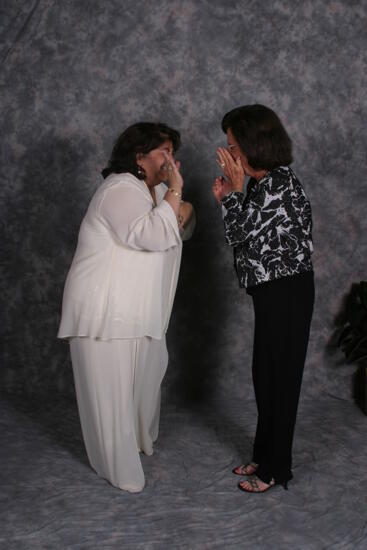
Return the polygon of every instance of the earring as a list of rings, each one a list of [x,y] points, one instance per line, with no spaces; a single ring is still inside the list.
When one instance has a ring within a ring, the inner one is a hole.
[[[137,172],[138,176],[144,177],[145,176],[145,172],[143,168],[139,165],[137,165]]]

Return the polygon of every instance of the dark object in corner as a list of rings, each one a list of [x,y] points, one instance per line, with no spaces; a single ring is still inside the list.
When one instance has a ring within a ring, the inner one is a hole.
[[[347,298],[342,330],[339,337],[338,344],[345,354],[347,363],[356,363],[360,366],[356,374],[356,378],[358,391],[357,400],[361,402],[363,411],[367,414],[367,281],[362,281],[359,283],[353,284],[350,293]]]

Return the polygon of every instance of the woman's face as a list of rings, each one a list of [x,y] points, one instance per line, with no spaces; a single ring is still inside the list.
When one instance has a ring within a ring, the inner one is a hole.
[[[241,163],[245,173],[251,176],[253,171],[252,167],[248,164],[248,160],[246,156],[242,151],[230,128],[228,128],[227,133],[227,137],[228,147],[227,147],[232,157],[236,160],[239,158],[241,159]]]
[[[137,155],[137,164],[141,166],[145,172],[146,176],[145,181],[148,187],[153,187],[168,179],[168,174],[166,166],[166,160],[164,154],[164,152],[168,153],[172,158],[174,154],[172,142],[170,140],[166,140],[157,148],[144,155]]]

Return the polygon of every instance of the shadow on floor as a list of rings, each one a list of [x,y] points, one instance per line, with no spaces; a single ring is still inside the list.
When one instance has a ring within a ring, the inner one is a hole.
[[[1,400],[5,403],[13,410],[15,415],[21,417],[26,417],[25,423],[29,421],[38,428],[59,446],[65,449],[75,458],[83,464],[89,464],[84,448],[76,401],[71,397],[55,395],[54,397],[50,398],[35,396],[20,395],[8,393],[1,393]]]

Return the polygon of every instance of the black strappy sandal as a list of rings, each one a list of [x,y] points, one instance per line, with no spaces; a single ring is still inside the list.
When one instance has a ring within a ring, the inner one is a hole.
[[[259,465],[253,462],[251,462],[244,465],[241,465],[233,469],[232,472],[237,475],[242,476],[249,476],[253,475],[256,471],[258,469]]]
[[[260,478],[256,477],[258,476],[252,476],[254,477],[250,478],[245,482],[239,482],[238,484],[238,488],[243,491],[249,493],[262,493],[267,491],[277,485],[277,484],[274,479],[271,479],[269,485],[268,483],[266,488],[260,488],[259,484]],[[287,483],[288,482],[280,483],[280,485],[282,485],[285,490],[288,490]],[[248,483],[249,484],[249,488],[245,488],[242,484],[244,483]]]

